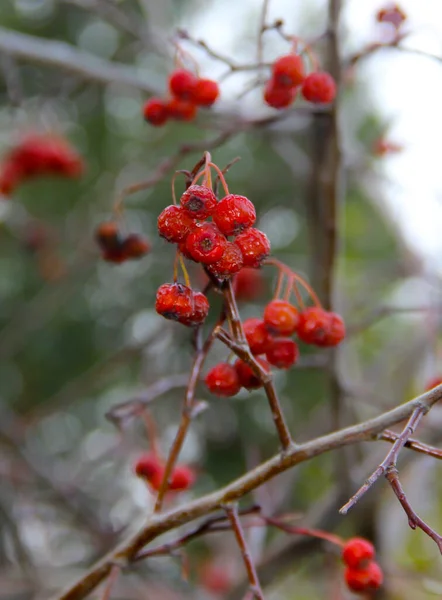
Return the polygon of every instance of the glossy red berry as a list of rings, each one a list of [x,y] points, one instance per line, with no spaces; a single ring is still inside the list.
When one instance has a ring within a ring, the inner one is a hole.
[[[265,233],[255,228],[249,228],[237,236],[234,241],[239,247],[243,255],[243,260],[244,266],[253,267],[259,267],[264,259],[270,254],[270,242]]]
[[[326,72],[313,72],[306,77],[301,89],[303,95],[306,100],[313,103],[331,103],[334,99],[336,95],[336,85],[332,76]]]
[[[196,221],[181,206],[171,205],[165,208],[160,214],[158,218],[157,225],[159,235],[168,241],[174,243],[180,243],[184,241],[189,233],[196,226]]]
[[[255,355],[264,354],[267,350],[271,342],[271,335],[263,320],[258,318],[249,318],[244,321],[243,326],[244,333],[251,352]]]
[[[129,234],[124,240],[122,244],[122,250],[127,258],[136,259],[140,258],[148,254],[151,248],[150,243],[145,239],[137,234]]]
[[[288,369],[299,359],[299,349],[296,343],[291,338],[279,337],[271,340],[266,351],[266,358],[269,363],[270,364],[280,369]]]
[[[225,237],[213,223],[203,223],[197,225],[188,236],[186,240],[186,249],[195,261],[205,264],[215,263],[221,259],[227,245],[227,241]]]
[[[185,241],[178,244],[178,246],[179,251],[182,255],[182,256],[191,261],[196,262],[195,260],[189,252],[186,246],[186,242]]]
[[[182,69],[178,69],[173,71],[169,78],[169,88],[172,95],[181,100],[193,101],[194,93],[197,85],[198,79],[192,72]]]
[[[356,569],[349,567],[346,568],[345,573],[345,581],[350,590],[357,592],[368,592],[376,590],[381,587],[383,580],[383,572],[379,565],[375,561],[367,563],[369,564],[365,567],[360,569]]]
[[[186,465],[178,465],[174,469],[170,478],[169,487],[169,491],[183,491],[189,489],[195,483],[196,477],[194,472],[192,468]]]
[[[205,379],[205,383],[210,392],[216,395],[226,397],[231,397],[235,395],[241,390],[241,384],[237,372],[234,366],[226,362],[222,362],[212,367],[207,374]]]
[[[269,331],[277,335],[288,336],[292,335],[297,329],[299,321],[299,313],[296,307],[287,301],[279,299],[274,299],[266,305],[264,312],[264,321]]]
[[[179,283],[164,284],[159,287],[157,291],[155,308],[158,313],[167,319],[176,320],[186,319],[190,318],[194,310],[194,295],[192,290],[184,285]]]
[[[143,109],[143,114],[146,121],[155,126],[161,126],[165,124],[170,116],[166,101],[159,98],[152,98],[144,104]]]
[[[195,185],[191,185],[182,195],[180,201],[181,206],[186,213],[191,217],[197,219],[204,220],[213,214],[217,205],[217,200],[215,195],[211,189],[205,186]]]
[[[442,376],[437,376],[439,377],[435,377],[429,381],[425,387],[425,391],[429,391],[435,387],[436,387],[441,384],[442,384]]]
[[[339,344],[345,337],[346,331],[344,322],[341,316],[333,312],[329,312],[329,321],[327,333],[323,342],[323,346],[335,346]]]
[[[256,213],[254,205],[247,197],[234,194],[229,194],[218,202],[213,213],[213,220],[223,234],[227,236],[236,235],[255,224],[256,218]]]
[[[98,225],[95,231],[95,237],[98,243],[102,248],[106,250],[120,248],[122,241],[119,229],[117,223],[110,221],[112,222],[104,222]]]
[[[192,121],[196,115],[197,109],[194,103],[186,100],[181,100],[177,98],[172,98],[167,104],[167,109],[169,116],[177,120],[184,121]]]
[[[219,279],[223,280],[228,278],[242,269],[243,265],[243,259],[242,252],[236,244],[231,242],[227,242],[224,252],[220,260],[207,266],[208,270]]]
[[[266,104],[276,109],[281,109],[286,108],[292,104],[296,98],[297,92],[297,88],[290,88],[277,86],[273,80],[269,80],[264,89],[264,100]]]
[[[185,325],[190,326],[194,326],[199,325],[203,323],[207,317],[210,308],[208,300],[206,296],[201,292],[193,292],[193,299],[194,307],[193,311],[189,317],[183,317],[179,319],[179,322]]]
[[[307,344],[312,344],[320,346],[324,346],[327,339],[330,326],[330,320],[329,313],[319,307],[309,307],[301,312],[299,315],[299,321],[297,331],[298,337]]]
[[[277,87],[284,88],[292,88],[301,84],[305,77],[304,64],[301,56],[292,54],[281,57],[274,62],[272,70],[273,79]]]
[[[149,480],[163,473],[163,466],[162,462],[159,457],[152,453],[146,453],[139,457],[135,464],[134,469],[137,476],[145,478]]]
[[[375,549],[372,543],[365,539],[360,537],[355,537],[349,539],[344,545],[342,553],[342,558],[345,564],[354,569],[362,568],[366,566],[368,562],[374,558],[375,554]]]
[[[193,98],[194,102],[199,106],[208,107],[212,106],[218,98],[220,93],[219,87],[217,82],[209,79],[199,79],[196,84],[194,91]]]
[[[236,298],[239,301],[251,301],[260,297],[264,291],[264,281],[263,276],[260,270],[248,267],[244,267],[234,276],[233,283],[233,287]]]
[[[259,389],[263,385],[259,378],[254,373],[249,365],[245,362],[240,359],[237,359],[234,365],[240,381],[241,385],[248,390]],[[265,371],[269,372],[270,370],[269,364],[264,359],[258,358],[256,359],[265,370]]]

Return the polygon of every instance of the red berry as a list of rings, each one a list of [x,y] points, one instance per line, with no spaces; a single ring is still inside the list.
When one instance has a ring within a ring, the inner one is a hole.
[[[184,317],[179,319],[179,322],[185,325],[190,326],[194,326],[202,324],[205,320],[208,314],[210,306],[207,297],[203,293],[199,292],[194,292],[193,295],[194,309],[190,316],[185,318]]]
[[[355,537],[349,539],[344,545],[342,553],[342,558],[345,564],[351,568],[354,569],[364,568],[370,560],[371,561],[375,555],[375,548],[368,540],[359,537]]]
[[[163,99],[157,98],[152,98],[144,104],[143,109],[143,114],[145,119],[152,125],[156,126],[160,126],[164,125],[167,121],[169,117],[169,111],[167,105]]]
[[[307,344],[314,344],[320,346],[325,346],[330,326],[330,314],[320,307],[309,307],[301,312],[299,315],[299,321],[297,331],[298,337]]]
[[[113,222],[103,222],[96,228],[95,233],[95,237],[99,245],[105,250],[110,250],[120,248],[122,241],[117,223]]]
[[[212,264],[208,265],[207,269],[219,279],[223,280],[228,278],[239,271],[240,271],[243,265],[243,259],[242,252],[236,244],[231,242],[227,242],[224,252],[220,260]]]
[[[217,82],[209,79],[199,79],[196,84],[193,97],[194,102],[199,106],[209,107],[213,105],[218,98],[220,93],[219,87]]]
[[[167,319],[178,320],[190,318],[194,310],[194,298],[193,291],[184,285],[179,283],[164,284],[159,287],[157,291],[155,308],[158,313]]]
[[[227,245],[227,241],[225,237],[213,223],[198,224],[188,236],[186,240],[186,248],[194,260],[206,264],[215,263],[221,259]]]
[[[205,220],[214,213],[217,204],[217,200],[215,195],[211,189],[205,186],[196,185],[192,185],[182,194],[180,201],[181,206],[190,217],[197,219]]]
[[[157,224],[159,235],[172,243],[179,243],[183,242],[194,227],[196,222],[183,208],[175,205],[168,205],[161,213],[158,218]]]
[[[170,479],[169,488],[170,491],[183,491],[188,489],[194,484],[196,477],[194,471],[189,466],[185,465],[177,465],[173,471]]]
[[[259,267],[262,262],[270,253],[270,242],[266,234],[259,230],[254,228],[249,228],[237,236],[234,241],[239,247],[243,255],[244,266],[255,267]]]
[[[213,220],[223,234],[227,236],[239,234],[244,230],[254,225],[256,218],[256,212],[253,203],[247,198],[243,196],[233,194],[229,194],[216,204],[213,215]]]
[[[331,103],[334,99],[336,95],[336,85],[332,76],[326,72],[313,72],[306,77],[301,89],[303,95],[306,100],[313,103]]]
[[[297,89],[293,88],[281,87],[277,86],[273,80],[269,80],[266,85],[264,91],[264,101],[270,106],[276,109],[286,108],[292,104],[296,97],[297,93]]]
[[[263,320],[258,318],[249,318],[244,321],[243,326],[244,333],[251,352],[256,355],[263,354],[266,352],[271,342],[271,335]]]
[[[217,594],[224,595],[228,592],[232,585],[232,581],[227,571],[224,567],[208,563],[201,568],[200,579],[201,586],[213,594]]]
[[[229,397],[236,395],[241,390],[241,384],[235,367],[229,363],[223,362],[216,365],[208,372],[205,379],[205,383],[210,392],[218,396]]]
[[[267,327],[272,333],[284,336],[290,336],[296,331],[299,321],[299,313],[296,307],[284,300],[276,299],[267,304],[264,311],[264,321]]]
[[[130,234],[124,240],[122,244],[122,250],[126,257],[135,259],[140,258],[145,255],[150,251],[151,247],[148,241],[140,236],[136,234]]]
[[[361,569],[354,569],[348,566],[345,571],[345,578],[348,588],[355,592],[360,592],[373,591],[377,589],[382,585],[383,579],[383,572],[379,565],[375,562],[370,562],[367,566]]]
[[[188,250],[186,246],[186,241],[179,243],[178,246],[179,251],[183,256],[189,260],[194,261],[192,262],[197,262],[191,255]]]
[[[135,464],[134,469],[137,476],[145,478],[149,480],[163,472],[163,465],[159,457],[152,453],[146,453],[139,457]]]
[[[442,384],[442,376],[438,376],[440,377],[436,377],[430,380],[425,387],[425,391],[429,391],[435,387],[441,384]]]
[[[284,88],[292,88],[301,84],[305,78],[303,61],[300,55],[291,54],[289,55],[283,56],[276,60],[272,68],[273,79],[277,87]]]
[[[240,359],[237,359],[234,365],[240,381],[241,385],[248,390],[258,389],[263,385],[259,378],[254,373],[249,365],[245,362]],[[269,372],[270,370],[269,364],[264,360],[258,357],[257,360],[264,369],[265,371]]]
[[[345,337],[346,332],[344,322],[341,316],[333,312],[329,312],[329,324],[327,334],[323,343],[324,346],[335,346],[339,344]]]
[[[122,245],[114,248],[104,249],[102,255],[103,259],[108,262],[112,262],[116,264],[120,264],[124,262],[129,258],[123,249]]]
[[[288,369],[296,362],[299,357],[299,349],[296,343],[291,338],[279,337],[271,340],[266,352],[266,359],[271,365],[281,369]]]
[[[173,118],[177,120],[185,121],[189,121],[193,120],[196,115],[197,109],[194,103],[186,100],[181,100],[177,98],[172,98],[167,104],[167,108],[169,115]]]
[[[178,69],[173,71],[169,78],[169,88],[171,93],[177,98],[181,100],[193,100],[195,90],[198,80],[196,76],[189,71],[182,69]]]
[[[248,301],[254,300],[261,296],[264,290],[264,282],[262,274],[260,270],[248,267],[244,267],[234,276],[233,283],[234,292],[236,297],[236,300],[241,301],[241,300]]]

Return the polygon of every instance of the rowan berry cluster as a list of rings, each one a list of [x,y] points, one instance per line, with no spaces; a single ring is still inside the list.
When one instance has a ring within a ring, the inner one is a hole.
[[[146,102],[143,108],[143,113],[144,117],[151,125],[158,126],[162,126],[170,119],[185,121],[192,121],[195,117],[199,107],[209,107],[213,105],[218,98],[220,93],[218,83],[213,80],[200,78],[189,70],[183,69],[175,69],[169,77],[169,90],[171,97],[167,99],[157,98],[152,98]]]
[[[277,109],[281,109],[286,108],[292,104],[300,91],[306,101],[316,104],[323,104],[332,102],[336,94],[336,85],[334,79],[328,72],[316,70],[306,75],[303,57],[295,52],[278,58],[272,65],[271,79],[267,83],[264,90],[264,100],[270,106]]]
[[[160,489],[164,477],[165,467],[164,461],[154,452],[146,452],[137,459],[134,468],[136,475],[144,480],[152,490],[157,491]],[[195,482],[196,476],[192,468],[184,464],[176,466],[173,470],[170,479],[168,487],[168,491],[177,492],[189,489]]]
[[[130,259],[138,259],[147,254],[150,250],[150,244],[146,239],[137,234],[132,234],[124,235],[119,229],[117,223],[110,221],[102,223],[96,228],[95,235],[96,240],[102,251],[102,256],[104,260],[118,264]]]
[[[64,139],[52,134],[42,134],[32,133],[23,138],[15,147],[11,149],[4,159],[0,169],[0,193],[4,195],[10,195],[18,185],[25,181],[39,176],[54,175],[70,178],[79,177],[84,172],[84,164],[81,158],[74,148]]]
[[[374,561],[375,555],[375,548],[369,541],[363,538],[354,537],[348,540],[343,547],[342,556],[342,560],[346,564],[345,577],[346,583],[350,590],[357,593],[364,593],[376,591],[382,585],[383,579],[383,573],[381,567]]]

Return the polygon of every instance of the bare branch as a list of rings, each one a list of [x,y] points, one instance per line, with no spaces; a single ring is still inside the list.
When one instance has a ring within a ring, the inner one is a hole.
[[[405,442],[404,446],[413,450],[419,453],[425,454],[434,458],[438,459],[442,459],[442,449],[437,448],[423,443],[418,440],[410,438]],[[398,439],[399,435],[389,430],[386,430],[378,436],[378,439],[389,442],[394,443]]]

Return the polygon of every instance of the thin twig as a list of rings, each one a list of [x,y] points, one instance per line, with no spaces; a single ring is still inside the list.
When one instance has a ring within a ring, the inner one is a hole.
[[[266,30],[266,26],[267,16],[269,5],[269,0],[264,0],[262,6],[260,17],[258,33],[257,52],[257,60],[258,64],[262,64],[263,60],[263,35]]]
[[[114,586],[120,574],[121,569],[118,565],[114,565],[111,569],[107,581],[105,588],[101,597],[101,600],[110,600],[111,594]]]
[[[413,450],[419,453],[425,454],[434,458],[438,459],[442,459],[442,449],[432,446],[423,443],[415,439],[410,438],[405,442],[404,446]],[[393,443],[398,439],[399,435],[396,433],[389,430],[386,430],[377,436],[379,440],[387,441]]]

